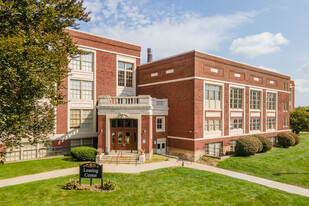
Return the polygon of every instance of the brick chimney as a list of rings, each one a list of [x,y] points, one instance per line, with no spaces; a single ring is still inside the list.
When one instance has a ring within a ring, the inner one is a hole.
[[[152,49],[151,48],[147,48],[147,63],[152,62],[152,56],[153,58],[152,53]]]

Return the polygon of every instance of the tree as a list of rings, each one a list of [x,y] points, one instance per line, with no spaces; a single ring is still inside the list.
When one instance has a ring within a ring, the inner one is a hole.
[[[70,27],[77,29],[81,21],[87,22],[91,19],[83,6],[83,0],[0,0],[0,100],[0,143],[4,144],[8,147],[18,146],[23,138],[28,138],[30,142],[35,142],[48,139],[48,134],[52,134],[54,127],[54,109],[57,105],[65,103],[61,91],[64,87],[62,82],[69,71],[67,67],[69,58],[73,58],[77,55],[82,53],[65,30],[65,28]]]
[[[309,112],[307,112],[308,108],[304,107],[299,107],[294,110],[295,111],[290,112],[290,126],[294,133],[299,134],[300,131],[307,130],[309,127]]]

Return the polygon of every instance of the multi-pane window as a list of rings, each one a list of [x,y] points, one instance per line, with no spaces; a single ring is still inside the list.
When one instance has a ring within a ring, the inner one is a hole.
[[[288,119],[289,118],[285,117],[283,119],[283,127],[288,127]]]
[[[133,87],[133,64],[131,63],[127,63],[118,61],[118,86],[129,87]]]
[[[262,92],[258,91],[251,90],[250,93],[250,109],[261,109],[261,93]]]
[[[283,111],[286,112],[288,111],[288,103],[287,102],[283,102]]]
[[[274,93],[267,93],[267,110],[275,110],[276,108],[276,94]]]
[[[74,80],[70,80],[70,98],[73,99],[93,99],[93,82],[87,81]]]
[[[157,117],[156,120],[156,130],[159,131],[164,131],[165,129],[165,124],[164,126],[165,122],[165,118],[163,117]]]
[[[210,156],[214,156],[218,157],[223,155],[223,151],[222,142],[215,142],[217,143],[213,143],[205,144],[205,147],[206,155]]]
[[[242,109],[243,107],[243,89],[235,88],[230,88],[230,108],[233,109]]]
[[[242,129],[243,127],[243,120],[241,119],[231,119],[230,122],[230,128],[231,130],[236,129]]]
[[[266,121],[267,127],[268,130],[275,129],[276,129],[276,125],[275,118],[267,118],[267,123]]]
[[[214,131],[221,131],[221,119],[209,119],[205,120],[205,131],[209,131],[207,132]]]
[[[93,71],[93,53],[89,53],[89,54],[82,55],[72,59],[71,60],[69,64],[69,68],[73,70],[91,71]]]
[[[276,136],[272,136],[274,137],[269,137],[269,140],[273,143],[271,144],[276,145]]]
[[[292,110],[292,88],[290,88],[289,101],[289,106],[291,112]]]
[[[222,91],[221,93],[222,87],[220,86],[218,86],[206,84],[205,87],[205,95],[206,109],[221,109],[221,99]]]
[[[230,143],[230,151],[235,152],[236,144],[236,140],[231,140]]]
[[[259,118],[252,118],[254,119],[250,119],[250,131],[253,131],[260,130],[260,128],[261,122]]]
[[[93,111],[91,110],[70,110],[70,128],[92,128],[93,126]]]

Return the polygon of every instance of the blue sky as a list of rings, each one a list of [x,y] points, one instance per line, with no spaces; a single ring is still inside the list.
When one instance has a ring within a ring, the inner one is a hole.
[[[302,106],[309,105],[309,1],[303,0],[195,0],[85,0],[85,4],[91,13],[91,22],[80,24],[80,30],[140,45],[142,46],[142,63],[146,62],[146,48],[153,48],[154,60],[189,51],[194,49],[226,58],[289,75],[296,81],[296,106]]]

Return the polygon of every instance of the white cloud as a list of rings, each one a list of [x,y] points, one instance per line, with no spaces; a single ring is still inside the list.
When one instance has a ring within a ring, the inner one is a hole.
[[[267,67],[261,66],[259,66],[259,68],[270,71],[278,73],[281,73],[279,70]]]
[[[304,93],[308,93],[309,91],[309,80],[305,79],[296,79],[295,82],[295,88],[297,92]]]
[[[229,15],[220,15],[205,17],[193,12],[185,12],[182,10],[178,10],[177,6],[157,3],[147,3],[147,0],[136,1],[112,0],[103,1],[103,7],[101,14],[102,21],[98,22],[91,26],[90,32],[104,36],[141,45],[143,50],[142,53],[143,60],[145,60],[146,53],[145,50],[149,47],[153,48],[154,59],[156,59],[195,49],[203,51],[217,50],[222,42],[229,40],[234,36],[233,30],[245,23],[251,22],[253,17],[259,12],[240,12]]]
[[[307,63],[306,63],[299,68],[298,71],[305,73],[309,73],[309,62]]]
[[[89,1],[85,1],[84,4],[84,6],[88,9],[86,10],[91,12],[90,16],[91,18],[91,22],[94,23],[94,22],[102,20],[101,15],[100,17],[100,13],[103,7],[103,3],[99,0],[93,0]]]
[[[242,55],[249,58],[255,58],[253,57],[274,53],[280,50],[280,46],[287,45],[289,42],[281,33],[273,34],[269,32],[263,32],[263,33],[250,36],[248,36],[241,38],[234,39],[230,47],[230,49],[233,54]]]

